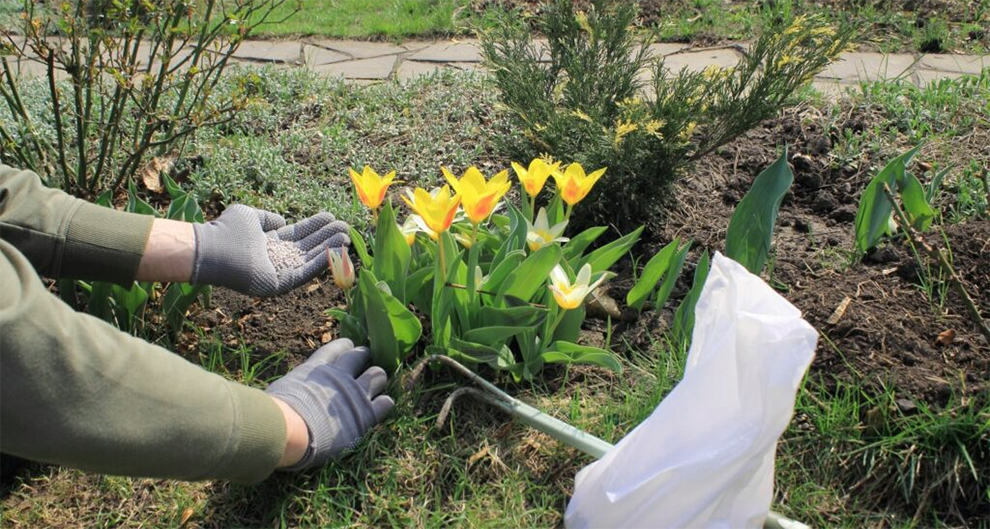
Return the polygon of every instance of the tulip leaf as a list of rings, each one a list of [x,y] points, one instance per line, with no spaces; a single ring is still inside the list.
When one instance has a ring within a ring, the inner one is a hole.
[[[124,211],[158,217],[158,213],[156,209],[138,196],[136,186],[132,178],[128,183],[128,201]]]
[[[560,195],[560,193],[556,193],[549,203],[546,208],[548,223],[552,226],[564,220],[565,212],[564,205]]]
[[[337,319],[339,324],[339,335],[344,338],[350,339],[357,346],[363,345],[367,343],[368,339],[364,326],[359,319],[343,310],[337,309],[328,309],[325,313]]]
[[[166,318],[175,333],[181,329],[182,322],[184,321],[186,312],[200,294],[209,290],[204,286],[197,286],[186,283],[171,283],[162,298],[162,308],[166,315]]]
[[[513,204],[508,204],[510,224],[509,233],[496,253],[491,262],[491,267],[498,267],[506,257],[513,251],[521,251],[525,246],[527,230],[527,225],[525,219],[520,211]]]
[[[547,313],[546,309],[531,306],[527,305],[502,308],[490,306],[483,306],[479,312],[479,320],[482,325],[490,327],[494,326],[511,327],[534,327],[540,325],[546,317]],[[507,301],[512,298],[506,298]]]
[[[375,259],[372,268],[376,276],[387,283],[392,290],[392,294],[402,302],[406,303],[405,283],[411,256],[411,251],[395,219],[393,208],[389,202],[385,202],[379,214],[375,236],[374,251]]]
[[[499,230],[509,230],[510,226],[510,219],[507,215],[497,214],[492,214],[489,218],[490,222]]]
[[[904,180],[906,167],[921,146],[919,145],[897,157],[886,165],[870,182],[861,197],[859,206],[855,220],[857,252],[861,255],[871,248],[875,247],[888,232],[888,223],[892,210],[892,206],[884,192],[885,185],[893,192],[897,191],[900,183]]]
[[[349,234],[351,241],[351,245],[355,250],[364,268],[369,269],[373,269],[373,259],[367,251],[367,245],[364,238],[359,231],[353,227],[349,227]]]
[[[551,345],[549,350],[542,354],[542,359],[547,363],[584,364],[598,365],[617,373],[622,373],[622,366],[614,354],[599,348],[580,345],[564,341],[557,341]]]
[[[639,279],[627,295],[626,304],[636,309],[640,310],[668,268],[672,259],[677,252],[680,240],[676,238],[655,254],[645,266]]]
[[[358,282],[365,305],[366,323],[373,363],[392,373],[398,367],[402,356],[412,348],[421,335],[422,329],[418,319],[398,299],[379,288],[377,278],[367,269],[360,274]]]
[[[112,284],[104,281],[94,281],[90,289],[87,309],[90,314],[96,317],[107,321],[111,321],[112,313],[111,302]]]
[[[563,245],[563,255],[564,259],[570,262],[580,257],[584,251],[589,246],[603,234],[608,229],[603,226],[599,226],[586,229]]]
[[[489,326],[472,329],[463,334],[461,338],[467,341],[480,343],[499,344],[512,337],[530,328],[528,327],[496,326]]]
[[[628,252],[637,241],[644,228],[645,227],[641,226],[632,232],[593,251],[573,265],[574,270],[580,269],[584,264],[590,264],[593,273],[602,272],[607,270],[624,255]]]
[[[903,204],[903,210],[912,227],[917,230],[923,232],[927,231],[930,227],[934,219],[935,212],[926,199],[926,195],[923,187],[918,179],[911,173],[905,172],[901,187],[900,197]]]
[[[114,207],[112,203],[113,195],[113,189],[108,189],[99,195],[98,195],[94,202],[97,205],[110,208]]]
[[[119,285],[113,284],[112,289],[113,297],[119,307],[126,311],[128,316],[132,316],[136,314],[144,303],[148,300],[148,292],[137,283],[135,282],[129,288],[125,288]],[[190,285],[192,290],[196,290],[195,286]],[[183,283],[174,283],[174,285]]]
[[[765,264],[770,251],[773,231],[781,202],[793,182],[793,174],[787,162],[786,148],[783,154],[772,164],[758,175],[751,187],[737,206],[730,221],[726,238],[726,255],[740,263],[754,274],[760,274]]]
[[[452,352],[460,353],[460,356],[467,358],[472,362],[481,363],[492,363],[496,362],[499,356],[499,349],[483,344],[473,342],[453,336],[451,337],[449,347]],[[456,356],[454,353],[449,356]]]
[[[503,283],[505,279],[511,272],[517,268],[519,264],[525,257],[525,252],[522,250],[513,250],[507,254],[497,266],[489,273],[489,277],[486,283],[485,290],[496,293]]]
[[[394,335],[394,330],[381,292],[378,288],[372,274],[368,270],[364,270],[359,276],[358,283],[365,305],[365,313],[372,363],[384,369],[390,373],[399,367],[399,352],[398,343]]]
[[[556,329],[552,338],[553,340],[574,341],[578,339],[582,325],[585,319],[586,311],[585,304],[575,309],[568,310],[562,318]],[[548,336],[547,341],[552,340]]]
[[[682,270],[687,254],[693,244],[689,241],[685,246],[678,251],[676,255],[672,258],[670,266],[659,289],[657,291],[653,303],[654,307],[658,310],[663,308],[681,274]]]
[[[697,265],[694,274],[692,287],[676,311],[672,326],[672,332],[677,340],[685,346],[690,344],[695,318],[695,307],[703,289],[710,269],[709,264],[709,254],[705,250]]]
[[[438,243],[444,247],[444,264],[447,269],[442,269],[439,254],[435,264],[433,299],[431,307],[431,320],[433,327],[432,332],[435,345],[445,346],[452,329],[450,316],[455,304],[454,289],[446,285],[452,280],[450,270],[457,270],[458,264],[461,260],[461,252],[449,231],[441,233]]]
[[[407,302],[415,305],[420,311],[429,312],[431,308],[432,292],[429,288],[432,284],[434,271],[433,267],[426,266],[411,273],[406,280],[406,292]]]
[[[510,273],[501,286],[498,293],[497,305],[503,305],[504,296],[514,296],[526,301],[530,300],[536,292],[546,288],[547,279],[551,270],[560,260],[562,252],[558,245],[547,245],[531,254],[514,270]]]

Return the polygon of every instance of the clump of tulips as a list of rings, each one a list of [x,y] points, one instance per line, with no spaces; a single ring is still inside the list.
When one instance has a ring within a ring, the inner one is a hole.
[[[329,311],[340,321],[342,335],[370,346],[375,363],[393,371],[419,343],[424,333],[419,314],[429,316],[429,340],[421,345],[427,354],[444,354],[472,364],[485,364],[511,373],[516,380],[530,380],[547,363],[591,363],[619,371],[621,365],[609,351],[575,343],[585,315],[584,304],[597,287],[613,275],[608,269],[636,243],[642,228],[587,253],[587,249],[607,231],[604,227],[590,228],[570,238],[563,236],[573,208],[584,199],[606,170],[601,168],[588,174],[578,162],[562,167],[560,163],[537,158],[526,167],[513,162],[512,168],[522,187],[522,208],[503,200],[512,187],[508,169],[488,178],[473,166],[459,176],[442,167],[446,183],[437,189],[410,189],[400,198],[411,212],[400,225],[386,193],[395,180],[395,171],[382,176],[366,166],[361,173],[349,170],[358,199],[371,210],[376,230],[367,240],[353,228],[350,236],[362,268],[357,274],[346,252],[328,252],[334,282],[348,293],[348,307]],[[555,183],[552,193],[545,193],[550,177]],[[542,196],[547,202],[537,208]]]

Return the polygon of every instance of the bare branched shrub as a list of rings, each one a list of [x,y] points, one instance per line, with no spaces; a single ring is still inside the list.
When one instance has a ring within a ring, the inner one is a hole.
[[[257,26],[267,22],[273,11],[288,0],[68,0],[42,4],[25,0],[22,19],[17,28],[0,29],[0,58],[3,68],[0,91],[9,112],[8,120],[0,120],[1,160],[39,173],[49,185],[58,186],[77,195],[91,197],[104,189],[115,189],[132,178],[150,156],[181,153],[186,139],[198,128],[227,122],[242,106],[245,98],[236,93],[219,95],[214,92],[221,75],[243,39]],[[43,65],[49,93],[42,113],[21,98],[23,80],[14,74],[14,61],[33,61]]]

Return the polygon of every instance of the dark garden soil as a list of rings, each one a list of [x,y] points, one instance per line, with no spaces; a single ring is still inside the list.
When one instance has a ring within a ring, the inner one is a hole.
[[[854,221],[860,194],[885,160],[873,160],[874,170],[867,166],[832,169],[823,160],[833,141],[818,128],[819,120],[808,119],[815,110],[794,110],[778,120],[771,121],[701,162],[694,173],[679,186],[677,201],[658,243],[676,236],[693,239],[709,251],[722,249],[730,215],[758,173],[777,157],[776,146],[786,141],[796,181],[781,207],[773,256],[764,277],[800,310],[822,335],[810,376],[854,378],[893,386],[906,397],[941,405],[954,393],[960,395],[987,391],[990,378],[990,346],[968,315],[965,306],[955,291],[947,291],[941,303],[937,287],[932,301],[920,286],[919,267],[908,245],[889,242],[857,264],[849,265],[854,238]],[[951,248],[955,267],[965,286],[986,317],[990,312],[990,220],[971,220],[965,223],[945,226],[945,241],[932,234],[925,239],[943,249]],[[848,128],[863,127],[864,116],[849,119]],[[921,175],[923,153],[912,168]]]
[[[722,250],[730,214],[756,176],[777,157],[776,145],[787,142],[796,181],[781,207],[773,256],[764,277],[800,310],[822,335],[810,376],[829,382],[839,378],[895,387],[901,397],[942,405],[953,395],[960,396],[990,390],[990,348],[967,313],[958,295],[946,286],[936,288],[930,300],[919,282],[919,267],[907,245],[896,242],[886,244],[857,264],[849,264],[853,241],[853,224],[860,193],[883,160],[872,160],[873,166],[833,168],[823,161],[834,139],[822,134],[810,109],[797,109],[767,123],[700,162],[678,188],[676,200],[665,226],[648,234],[643,252],[651,252],[675,237],[697,241],[688,262],[695,262],[703,249]],[[323,312],[344,302],[341,293],[324,275],[316,281],[283,297],[256,300],[224,289],[215,289],[210,308],[200,309],[191,316],[204,334],[229,346],[249,345],[258,359],[280,351],[287,353],[280,365],[269,366],[274,371],[292,366],[336,335],[336,323]],[[976,303],[990,317],[990,220],[971,220],[965,223],[945,226],[945,240],[929,235],[929,240],[945,250],[947,240],[957,270]],[[623,342],[642,348],[662,333],[671,317],[669,309],[629,319],[630,311],[612,332],[613,347],[621,353]],[[610,293],[617,300],[623,300],[630,283],[628,268],[612,281]],[[601,341],[601,323],[589,319],[586,341]],[[179,351],[192,351],[200,335],[188,333],[179,341]],[[685,292],[693,270],[687,265],[673,300]],[[847,128],[863,128],[867,117],[850,118]],[[924,165],[923,153],[916,162]]]

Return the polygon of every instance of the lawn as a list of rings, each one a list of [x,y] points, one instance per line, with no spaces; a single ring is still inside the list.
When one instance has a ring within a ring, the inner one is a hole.
[[[815,362],[799,396],[795,417],[778,446],[775,509],[817,527],[957,527],[982,525],[990,470],[989,351],[943,283],[923,285],[908,247],[890,243],[861,263],[852,263],[852,221],[847,214],[871,176],[888,160],[924,139],[926,147],[913,167],[926,186],[939,171],[948,170],[935,201],[958,270],[983,307],[990,306],[985,255],[990,231],[986,185],[990,131],[990,70],[981,77],[942,82],[922,89],[899,83],[864,84],[836,103],[807,92],[796,106],[702,160],[676,188],[676,201],[664,225],[651,227],[643,247],[634,252],[641,266],[651,252],[677,235],[698,241],[688,260],[695,263],[702,249],[721,250],[728,214],[755,177],[788,145],[797,177],[792,195],[783,205],[767,280],[797,306],[822,334]],[[3,527],[314,527],[558,527],[578,470],[591,459],[484,406],[461,400],[443,429],[434,425],[442,402],[462,381],[445,371],[435,371],[409,393],[393,380],[397,410],[346,458],[304,475],[276,475],[257,487],[99,476],[46,465],[29,465],[3,486]],[[458,170],[475,163],[487,174],[509,163],[497,150],[495,138],[512,131],[485,76],[447,74],[360,88],[300,70],[239,68],[228,72],[220,89],[248,90],[255,97],[232,123],[196,134],[188,154],[191,171],[180,183],[197,196],[210,217],[225,204],[242,202],[300,218],[324,208],[365,230],[368,213],[353,201],[345,168],[367,164],[396,170],[406,186],[437,183],[440,164]],[[536,383],[515,384],[509,377],[486,372],[519,398],[613,442],[645,418],[681,377],[685,352],[669,344],[667,311],[646,311],[639,319],[588,319],[582,339],[609,344],[626,368],[621,376],[596,367],[548,367]],[[326,276],[285,297],[259,301],[217,288],[210,307],[195,309],[179,338],[161,343],[208,369],[259,387],[279,376],[339,329],[323,311],[344,299]],[[625,272],[610,283],[610,294],[622,300],[633,279]],[[845,295],[856,300],[838,323],[828,322]],[[944,346],[930,345],[944,328],[955,329],[956,340]],[[40,85],[25,90],[34,105],[44,105]]]

